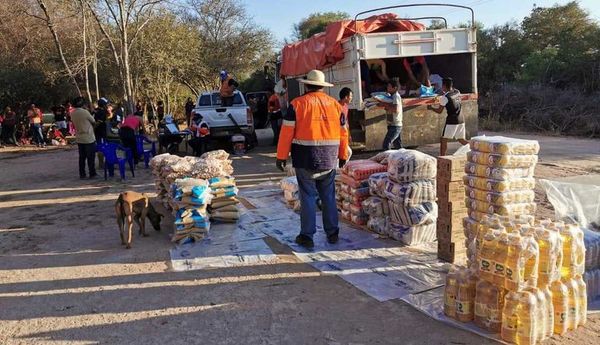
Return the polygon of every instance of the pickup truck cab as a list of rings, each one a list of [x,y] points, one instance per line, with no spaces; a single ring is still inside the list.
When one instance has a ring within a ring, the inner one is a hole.
[[[253,113],[247,104],[242,93],[236,90],[234,93],[234,97],[232,106],[226,107],[222,106],[219,92],[217,91],[203,93],[199,96],[195,107],[192,112],[192,116],[195,114],[200,114],[205,122],[209,125],[212,139],[227,139],[236,134],[243,134],[247,139],[247,143],[251,145],[256,143],[256,135],[254,125]]]

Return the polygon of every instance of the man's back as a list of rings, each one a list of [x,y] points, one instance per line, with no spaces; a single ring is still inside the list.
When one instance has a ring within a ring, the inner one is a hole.
[[[95,142],[94,127],[95,122],[92,116],[86,109],[80,108],[76,108],[71,114],[71,118],[76,130],[76,139],[77,143],[82,144],[87,144]]]

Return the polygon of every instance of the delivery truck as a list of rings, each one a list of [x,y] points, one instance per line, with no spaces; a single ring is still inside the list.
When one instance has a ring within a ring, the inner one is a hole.
[[[408,4],[374,9],[357,14],[354,19],[332,23],[325,31],[307,39],[286,45],[281,52],[278,73],[287,83],[287,94],[289,102],[304,93],[303,85],[297,81],[313,69],[321,69],[325,74],[328,81],[336,86],[324,90],[333,97],[337,97],[340,90],[346,86],[353,91],[354,98],[349,107],[349,123],[353,149],[380,150],[387,130],[385,111],[381,108],[365,106],[372,94],[385,88],[385,78],[397,77],[406,88],[411,89],[407,63],[424,59],[430,80],[439,93],[441,77],[452,77],[454,85],[462,93],[462,113],[465,119],[468,137],[476,135],[478,123],[477,78],[477,49],[474,11],[467,6],[444,4]],[[403,100],[403,117],[402,140],[403,147],[412,147],[439,142],[445,123],[445,112],[440,115],[427,108],[438,103],[438,97],[422,97],[413,90],[401,92]],[[371,15],[375,12],[395,10],[405,11],[414,7],[431,8],[435,7],[448,11],[464,10],[470,13],[470,27],[428,30],[418,20],[439,18],[444,16],[435,16],[415,18],[403,18],[393,13]]]

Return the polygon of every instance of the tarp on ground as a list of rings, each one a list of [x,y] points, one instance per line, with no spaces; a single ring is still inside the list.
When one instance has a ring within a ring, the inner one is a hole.
[[[286,45],[282,51],[282,62],[280,74],[287,76],[296,76],[303,75],[314,69],[322,69],[332,65],[344,58],[344,53],[341,42],[345,38],[349,37],[357,33],[363,34],[381,32],[416,31],[425,30],[424,25],[419,23],[408,20],[401,20],[396,14],[390,13],[372,16],[366,19],[356,21],[356,26],[354,20],[347,20],[335,22],[328,25],[325,32],[317,34],[307,39]]]

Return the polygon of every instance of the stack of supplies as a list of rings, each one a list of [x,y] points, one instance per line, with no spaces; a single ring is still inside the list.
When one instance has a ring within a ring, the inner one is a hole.
[[[237,198],[238,193],[238,189],[234,178],[230,176],[223,176],[221,177],[213,177],[208,180],[212,195],[212,200],[209,208],[211,220],[223,222],[231,222],[235,223],[240,217],[239,211],[237,205],[239,202]]]
[[[436,159],[426,154],[413,150],[400,149],[388,156],[388,173],[384,183],[385,187],[383,194],[388,199],[389,213],[388,235],[392,238],[399,240],[408,245],[430,242],[436,240],[436,223],[438,212],[436,201],[436,174],[437,166]]]
[[[212,198],[208,182],[205,180],[188,178],[178,179],[172,184],[171,204],[174,210],[175,222],[175,230],[172,238],[173,242],[184,243],[201,240],[208,234],[210,224],[207,212],[207,208]]]
[[[437,223],[438,257],[443,260],[453,263],[462,262],[466,261],[466,254],[467,250],[463,227],[463,220],[467,215],[467,210],[465,202],[465,190],[463,179],[466,160],[465,154],[458,156],[444,156],[438,157],[437,164],[437,200],[439,211]]]
[[[357,225],[366,225],[369,219],[368,215],[364,210],[362,204],[370,195],[368,182],[369,178],[372,174],[386,172],[386,166],[370,160],[357,160],[346,163],[339,178],[339,186],[336,190],[336,198],[343,218]]]
[[[577,226],[549,220],[534,221],[532,216],[506,216],[494,214],[483,216],[480,222],[465,217],[465,232],[468,237],[474,237],[471,264],[468,268],[453,267],[447,275],[444,302],[444,314],[463,322],[473,321],[476,325],[490,332],[499,333],[504,341],[520,344],[534,344],[555,334],[564,335],[567,331],[585,324],[586,318],[588,293],[583,274],[586,262],[583,231]],[[472,293],[473,279],[475,284],[474,295]],[[465,288],[465,293],[461,295],[460,288]]]

